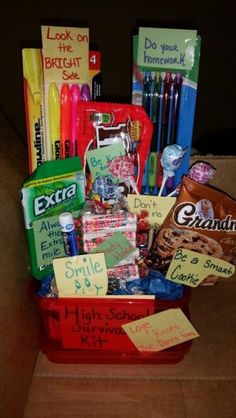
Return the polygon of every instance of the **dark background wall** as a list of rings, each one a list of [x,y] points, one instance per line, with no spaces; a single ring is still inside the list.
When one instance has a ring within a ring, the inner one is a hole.
[[[139,26],[170,27],[189,29],[197,29],[202,38],[202,44],[196,113],[193,137],[193,143],[207,142],[210,148],[208,152],[225,154],[233,152],[236,148],[233,143],[229,145],[230,139],[234,140],[236,124],[235,88],[236,60],[236,32],[235,19],[233,11],[233,1],[219,4],[215,1],[169,0],[165,2],[158,0],[151,0],[141,3],[135,1],[87,0],[50,1],[42,0],[35,2],[23,0],[13,6],[11,2],[4,1],[1,5],[0,25],[1,59],[0,73],[1,79],[0,104],[2,109],[21,136],[26,141],[25,119],[23,97],[21,50],[23,46],[41,46],[41,24],[77,26],[88,26],[90,30],[90,43],[98,46],[102,53],[103,89],[104,100],[113,100],[123,102],[131,102],[132,35]]]

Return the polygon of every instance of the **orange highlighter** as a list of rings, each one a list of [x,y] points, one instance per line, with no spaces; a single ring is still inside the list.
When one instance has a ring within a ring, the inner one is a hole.
[[[71,140],[70,136],[71,134],[70,130],[71,122],[71,101],[70,88],[68,84],[63,84],[61,88],[60,97],[61,120],[60,123],[60,155],[62,159],[69,157],[71,154]]]

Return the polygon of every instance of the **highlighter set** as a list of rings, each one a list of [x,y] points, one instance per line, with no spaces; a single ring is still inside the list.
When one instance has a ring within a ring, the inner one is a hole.
[[[77,155],[78,127],[77,119],[78,109],[78,105],[81,100],[90,101],[92,98],[89,85],[84,83],[81,87],[77,84],[69,84],[65,83],[58,87],[56,83],[51,83],[49,87],[48,96],[49,126],[49,132],[51,148],[49,158],[54,160],[60,158],[72,157]]]
[[[50,83],[46,93],[43,72],[43,67],[42,50],[38,49],[25,48],[22,52],[23,64],[24,86],[24,92],[26,119],[28,150],[29,175],[45,161],[61,158],[77,156],[76,147],[78,137],[77,114],[79,101],[99,100],[101,93],[101,79],[100,52],[96,51],[89,51],[89,77],[88,82],[80,84],[76,83]]]

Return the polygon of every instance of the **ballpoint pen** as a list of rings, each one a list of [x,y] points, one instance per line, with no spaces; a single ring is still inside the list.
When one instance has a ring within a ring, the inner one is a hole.
[[[179,115],[180,101],[180,92],[182,84],[183,79],[180,73],[176,73],[176,74],[173,81],[173,102],[172,123],[170,140],[170,144],[172,144],[176,143],[177,136],[178,122]]]
[[[173,96],[171,110],[170,126],[169,133],[169,140],[168,144],[173,144],[177,143],[178,123],[179,116],[180,96],[180,92],[182,81],[182,77],[180,73],[176,73],[172,85],[172,94]],[[173,190],[174,182],[174,177],[169,177],[166,183],[167,192],[168,194]]]
[[[150,150],[148,162],[148,183],[150,194],[154,194],[154,189],[156,185],[157,175],[157,164],[158,156],[157,152],[158,134],[158,120],[159,106],[159,102],[161,83],[161,78],[156,73],[152,81],[152,93],[151,91],[152,96],[150,113],[150,117],[153,123],[153,133]]]
[[[70,156],[76,156],[78,148],[77,144],[78,138],[78,103],[80,99],[80,88],[78,84],[73,84],[71,87],[71,133],[70,137],[71,141],[70,152]]]
[[[60,128],[61,154],[60,152],[61,158],[65,158],[70,156],[70,139],[71,131],[70,133],[71,113],[71,102],[70,89],[69,85],[65,83],[65,84],[62,85],[61,90],[60,98],[61,108],[61,117]]]
[[[49,132],[50,136],[51,152],[50,159],[54,160],[55,159],[59,159],[60,157],[60,103],[59,92],[56,84],[55,83],[51,83],[49,87],[48,94],[48,104],[49,126]]]
[[[151,94],[151,90],[152,82],[151,73],[148,72],[144,74],[143,83],[143,88],[142,105],[148,115],[149,117],[150,115],[150,108]],[[147,157],[147,159],[145,163],[145,166],[142,180],[142,184],[141,193],[144,194],[149,194],[148,177],[149,168],[148,166],[149,162]]]
[[[167,72],[165,75],[163,82],[162,106],[161,126],[160,145],[160,153],[158,163],[157,188],[161,188],[163,174],[162,173],[162,167],[160,163],[160,161],[161,155],[164,149],[168,144],[168,127],[170,108],[169,109],[170,104],[171,86],[172,82],[171,73]]]

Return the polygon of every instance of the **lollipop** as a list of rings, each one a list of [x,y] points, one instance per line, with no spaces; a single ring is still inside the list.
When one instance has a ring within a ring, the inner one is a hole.
[[[199,161],[195,163],[194,163],[191,168],[190,168],[187,176],[192,180],[198,183],[203,184],[207,184],[213,178],[216,171],[216,170],[211,164],[206,162]],[[180,187],[180,184],[175,190],[168,195],[168,197],[170,197],[177,193]]]
[[[94,182],[92,187],[93,191],[103,198],[106,199],[114,199],[117,197],[118,191],[118,184],[113,183],[111,178],[108,176],[100,176],[102,177],[97,177]]]
[[[135,171],[135,166],[132,161],[128,156],[119,156],[108,162],[107,167],[108,165],[108,170],[113,176],[124,179],[133,189],[138,195],[139,193],[134,179]]]
[[[207,184],[213,178],[216,171],[216,169],[209,163],[199,161],[195,163],[194,163],[190,169],[189,168],[188,176],[190,179],[198,183],[203,184]]]
[[[174,177],[175,173],[176,170],[181,166],[186,150],[183,149],[180,145],[174,144],[175,145],[170,145],[165,147],[160,161],[163,168],[163,172],[164,174],[161,186],[159,191],[158,196],[161,196],[167,180],[171,177]]]

